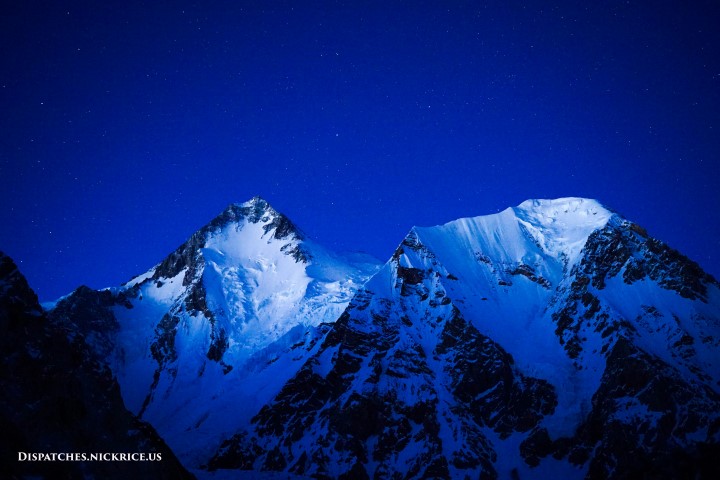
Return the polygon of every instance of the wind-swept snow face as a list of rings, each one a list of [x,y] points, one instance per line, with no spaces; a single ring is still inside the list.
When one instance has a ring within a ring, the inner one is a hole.
[[[414,231],[430,249],[444,252],[447,262],[452,262],[460,269],[474,266],[478,260],[489,259],[498,264],[544,265],[545,278],[558,278],[575,264],[590,234],[596,230],[603,228],[615,215],[596,201],[579,198],[564,198],[552,200],[528,200],[516,207],[507,209],[497,214],[456,220],[437,227],[414,227]]]

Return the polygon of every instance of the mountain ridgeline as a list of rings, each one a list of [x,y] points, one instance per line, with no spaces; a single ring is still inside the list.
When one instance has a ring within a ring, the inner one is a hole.
[[[252,471],[253,478],[277,476],[326,479],[517,478],[720,478],[720,284],[695,263],[596,201],[578,198],[531,200],[494,215],[460,219],[441,226],[411,229],[386,264],[362,254],[337,254],[314,242],[259,197],[229,207],[157,265],[123,285],[99,291],[81,287],[43,312],[23,282],[3,280],[0,316],[14,336],[33,328],[54,341],[5,340],[3,356],[32,373],[39,358],[58,349],[57,341],[71,343],[86,367],[78,371],[78,396],[96,398],[95,389],[117,395],[104,409],[144,426],[157,448],[168,448],[197,478],[213,478],[225,471]],[[46,401],[57,393],[31,387],[9,373],[4,378],[3,418],[16,431],[37,423],[32,413],[12,406]],[[54,449],[77,448],[72,432],[84,431],[66,411],[65,438],[53,430]],[[162,462],[171,479],[188,473]]]

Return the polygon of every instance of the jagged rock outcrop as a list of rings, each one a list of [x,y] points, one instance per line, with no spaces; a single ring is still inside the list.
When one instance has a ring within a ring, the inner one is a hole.
[[[97,359],[97,353],[90,348],[86,337],[79,332],[51,322],[43,312],[34,293],[11,259],[0,253],[0,343],[0,355],[3,359],[0,369],[0,416],[3,475],[14,478],[127,478],[134,475],[139,478],[189,479],[194,477],[187,472],[151,426],[139,420],[124,407],[118,385],[109,369]],[[141,453],[158,460],[130,462],[96,461],[19,461],[19,452],[40,453]],[[91,320],[100,322],[108,318],[83,315],[78,321]]]

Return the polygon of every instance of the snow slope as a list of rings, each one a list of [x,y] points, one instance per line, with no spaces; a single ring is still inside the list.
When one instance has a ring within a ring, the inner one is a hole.
[[[595,201],[577,198],[528,201],[495,215],[462,219],[437,227],[413,228],[384,267],[362,288],[310,358],[253,419],[253,426],[227,439],[209,467],[271,470],[317,476],[432,478],[552,476],[566,478],[626,476],[647,464],[671,476],[688,461],[700,472],[713,456],[705,453],[718,444],[718,406],[718,353],[720,334],[719,284],[686,258]],[[670,433],[661,425],[676,424]]]

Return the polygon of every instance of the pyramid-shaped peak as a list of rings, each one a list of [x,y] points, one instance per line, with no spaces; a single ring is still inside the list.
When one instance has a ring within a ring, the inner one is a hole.
[[[245,220],[251,223],[265,222],[279,217],[286,218],[272,207],[266,200],[259,196],[255,196],[248,201],[241,203],[232,203],[226,209],[210,222],[206,228],[215,229],[220,228],[232,223],[238,223]]]
[[[304,236],[286,216],[276,211],[262,197],[256,196],[243,203],[235,203],[231,204],[207,224],[197,231],[156,267],[152,274],[152,279],[171,278],[180,273],[183,268],[189,267],[188,279],[192,277],[198,266],[198,255],[200,250],[206,246],[209,239],[218,233],[234,226],[236,230],[247,224],[261,224],[261,236],[269,235],[268,239],[273,238],[277,240],[295,241],[304,241]],[[288,254],[292,254],[296,259],[305,261],[308,257],[299,248],[288,248]]]

